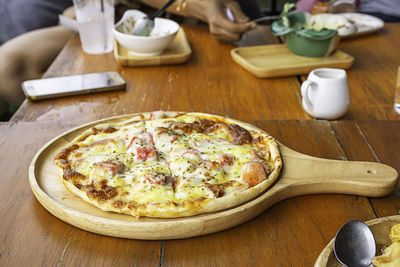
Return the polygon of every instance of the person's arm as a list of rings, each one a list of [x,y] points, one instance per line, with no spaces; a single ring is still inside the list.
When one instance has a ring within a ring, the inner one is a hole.
[[[256,27],[256,23],[250,22],[248,17],[243,12],[240,7],[238,2],[234,0],[177,0],[172,6],[167,9],[168,12],[179,15],[196,18],[208,23],[212,35],[221,41],[235,41],[240,39],[243,33]],[[139,0],[142,2],[156,8],[161,7],[165,2],[165,0]],[[235,19],[234,23],[226,17],[226,8],[230,9]]]
[[[0,46],[0,76],[0,98],[16,106],[20,105],[25,98],[21,88],[21,83],[26,80],[40,78],[45,71],[67,42],[75,33],[60,26],[53,26],[32,31],[18,36],[6,42]]]

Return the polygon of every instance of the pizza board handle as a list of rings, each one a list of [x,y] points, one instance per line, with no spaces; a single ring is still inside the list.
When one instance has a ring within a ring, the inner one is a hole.
[[[398,181],[398,174],[396,170],[389,166],[383,164],[370,162],[331,160],[309,156],[295,151],[280,144],[280,149],[283,160],[283,168],[281,174],[276,183],[271,186],[267,191],[251,201],[237,207],[208,216],[204,226],[205,232],[200,234],[211,233],[207,226],[213,225],[213,230],[222,230],[242,223],[258,215],[273,205],[281,201],[297,196],[312,194],[331,193],[348,194],[372,197],[377,197],[384,196],[391,193],[394,189]],[[219,225],[220,229],[214,225]]]
[[[351,194],[372,197],[380,197],[390,194],[394,189],[398,181],[398,172],[393,168],[384,164],[373,162],[331,160],[309,156],[300,153],[281,145],[280,147],[282,152],[284,165],[282,175],[278,183],[282,186],[290,185],[291,189],[288,197],[307,194],[322,193],[336,193]]]
[[[203,230],[199,235],[206,234],[226,229],[242,223],[258,215],[273,205],[281,201],[297,196],[312,194],[331,193],[348,194],[373,197],[380,197],[391,193],[394,189],[398,181],[398,174],[396,170],[389,166],[383,164],[370,162],[331,160],[309,156],[295,151],[280,144],[280,149],[283,160],[283,168],[281,174],[276,183],[263,193],[254,199],[237,207],[211,214],[207,214],[203,217],[197,218],[203,221]]]

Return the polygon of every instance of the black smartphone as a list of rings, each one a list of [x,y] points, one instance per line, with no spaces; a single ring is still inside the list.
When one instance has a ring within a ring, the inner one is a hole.
[[[116,72],[103,72],[99,73],[93,73],[77,75],[32,80],[24,81],[22,85],[23,90],[27,98],[31,100],[36,100],[82,94],[105,91],[125,89],[126,87],[126,81]]]

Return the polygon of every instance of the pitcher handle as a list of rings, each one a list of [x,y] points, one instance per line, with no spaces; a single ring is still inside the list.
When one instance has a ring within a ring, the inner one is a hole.
[[[312,85],[315,84],[314,82],[307,80],[303,82],[301,86],[301,94],[307,106],[309,106],[312,110],[313,106],[313,105],[309,97],[308,92]]]

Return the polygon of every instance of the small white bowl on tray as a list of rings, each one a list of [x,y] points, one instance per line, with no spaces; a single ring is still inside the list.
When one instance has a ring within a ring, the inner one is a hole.
[[[137,36],[132,34],[134,23],[140,18],[147,15],[138,10],[127,10],[124,14],[120,21],[116,23],[113,29],[114,35],[117,41],[128,50],[131,54],[136,56],[147,57],[159,55],[169,46],[179,29],[179,24],[171,20],[162,18],[156,18],[154,28],[149,36]]]

